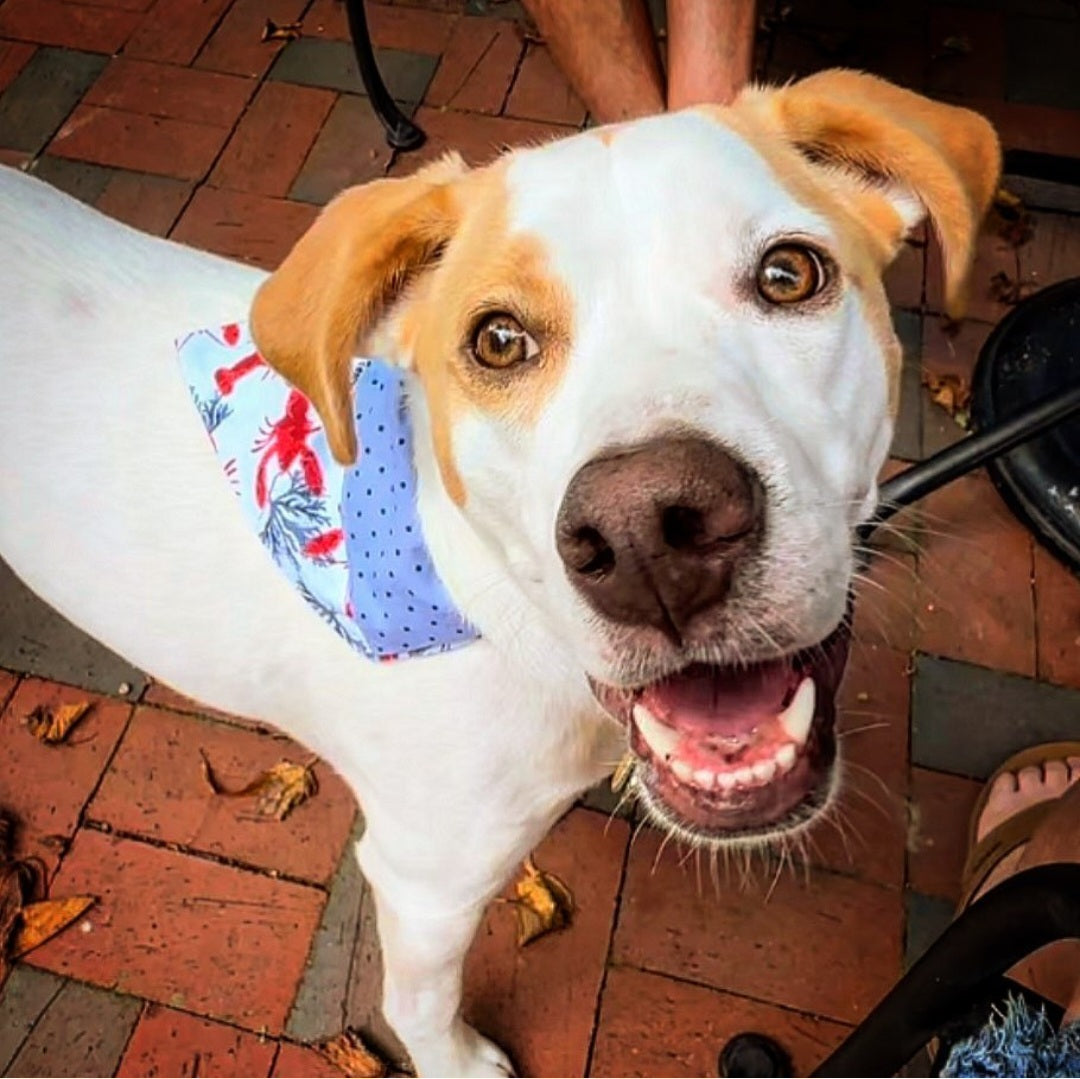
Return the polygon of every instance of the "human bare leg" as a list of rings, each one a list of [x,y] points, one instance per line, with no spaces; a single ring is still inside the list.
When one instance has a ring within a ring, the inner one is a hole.
[[[726,103],[732,101],[751,77],[756,19],[756,0],[668,0],[668,77],[667,108],[673,110],[701,103]]]
[[[644,0],[523,0],[554,57],[595,120],[601,123],[615,122],[664,111],[665,95],[660,62],[653,31]]]

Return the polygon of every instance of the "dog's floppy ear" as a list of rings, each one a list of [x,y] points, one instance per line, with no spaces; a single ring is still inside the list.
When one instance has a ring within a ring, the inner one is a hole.
[[[458,155],[451,155],[408,178],[382,180],[348,190],[329,203],[279,267],[256,292],[250,317],[253,338],[264,359],[311,400],[323,423],[329,447],[339,463],[351,464],[358,452],[352,413],[351,360],[389,305],[413,277],[429,263],[455,232],[459,216],[452,185],[467,169]]]
[[[943,253],[947,313],[961,315],[979,226],[995,193],[1001,168],[1001,148],[992,126],[983,116],[966,109],[939,103],[868,74],[838,69],[825,71],[773,91],[750,89],[742,100],[756,110],[763,108],[785,139],[811,160],[856,175],[897,211],[894,245],[926,215],[937,230]]]

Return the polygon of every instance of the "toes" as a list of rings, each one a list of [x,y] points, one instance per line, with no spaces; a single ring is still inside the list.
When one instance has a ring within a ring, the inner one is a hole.
[[[1024,767],[1016,774],[1017,790],[1025,802],[1042,800],[1046,795],[1043,789],[1045,783],[1043,767],[1036,765]]]
[[[1066,761],[1069,771],[1069,783],[1071,784],[1080,780],[1080,756],[1069,756]]]
[[[1052,760],[1046,762],[1044,766],[1044,784],[1047,796],[1052,795],[1056,796],[1064,793],[1068,785],[1069,777],[1069,768],[1066,762],[1061,760]]]

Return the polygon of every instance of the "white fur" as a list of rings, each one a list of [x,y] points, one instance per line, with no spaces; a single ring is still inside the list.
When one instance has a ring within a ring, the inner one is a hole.
[[[756,594],[746,599],[743,651],[765,652],[771,634],[801,645],[820,639],[838,619],[850,576],[850,527],[872,499],[889,432],[885,365],[854,293],[820,316],[781,318],[755,312],[734,287],[773,236],[795,232],[829,242],[829,225],[795,203],[753,151],[727,130],[698,116],[682,115],[625,127],[609,148],[589,135],[517,155],[509,171],[513,226],[540,236],[575,302],[575,342],[567,373],[531,431],[471,415],[454,430],[454,454],[470,495],[461,511],[438,483],[431,443],[418,423],[421,514],[436,563],[459,605],[485,635],[480,643],[439,657],[386,666],[364,661],[318,620],[268,558],[236,507],[178,372],[172,339],[183,332],[245,318],[261,272],[137,233],[20,174],[0,169],[0,393],[0,553],[26,583],[66,616],[155,677],[214,707],[272,722],[329,760],[355,789],[368,825],[357,855],[375,893],[386,971],[385,1010],[424,1075],[505,1075],[505,1057],[463,1024],[459,1012],[462,960],[484,905],[577,794],[609,772],[623,750],[623,737],[594,705],[584,674],[625,675],[611,640],[569,588],[553,547],[553,523],[566,485],[577,468],[605,446],[644,438],[676,420],[731,444],[769,480],[771,536]]]

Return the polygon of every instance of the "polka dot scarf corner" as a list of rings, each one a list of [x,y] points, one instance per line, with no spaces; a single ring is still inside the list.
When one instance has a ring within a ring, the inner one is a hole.
[[[380,360],[358,360],[354,381],[358,459],[347,469],[335,462],[311,402],[268,366],[254,347],[246,327],[238,323],[185,335],[177,341],[177,355],[194,404],[242,511],[275,563],[309,605],[338,635],[371,661],[386,662],[437,654],[472,643],[480,636],[456,607],[434,565],[418,514],[412,430],[405,375],[397,368]]]

